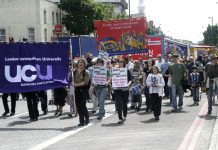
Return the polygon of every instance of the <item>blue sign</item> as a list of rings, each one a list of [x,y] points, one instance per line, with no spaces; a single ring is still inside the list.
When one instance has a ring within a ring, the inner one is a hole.
[[[69,61],[69,43],[16,43],[10,44],[2,43],[0,46],[0,90],[1,93],[20,92],[25,92],[43,90],[51,89],[61,87],[68,85]]]

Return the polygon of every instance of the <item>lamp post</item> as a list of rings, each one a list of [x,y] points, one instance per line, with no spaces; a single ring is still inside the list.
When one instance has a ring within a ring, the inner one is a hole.
[[[213,46],[213,16],[207,18],[211,19],[212,23],[211,30],[211,46]]]
[[[129,7],[129,20],[131,18],[130,13],[130,0],[128,1]]]

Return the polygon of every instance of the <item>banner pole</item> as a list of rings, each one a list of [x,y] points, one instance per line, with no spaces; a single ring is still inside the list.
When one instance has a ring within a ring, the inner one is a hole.
[[[70,62],[72,66],[71,67],[72,81],[73,86],[74,84],[74,75],[73,60],[73,55],[72,57],[73,54],[72,49],[73,51],[72,47],[72,43],[71,39],[69,39],[70,45]],[[74,108],[73,107],[74,111],[76,117],[77,115],[77,111],[75,99],[75,88],[73,87],[72,91],[73,89],[73,106]]]

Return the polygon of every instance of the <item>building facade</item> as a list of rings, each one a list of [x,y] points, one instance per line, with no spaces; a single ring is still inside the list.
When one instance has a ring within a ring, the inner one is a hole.
[[[50,42],[51,38],[55,36],[55,26],[61,24],[60,15],[61,17],[61,12],[56,3],[49,0],[0,0],[0,41],[3,42],[8,42],[10,36],[12,36],[13,37],[15,42],[22,41],[24,38],[28,40],[28,42]]]
[[[126,1],[127,0],[96,0],[94,1],[98,2],[113,4],[114,8],[114,13],[117,14],[124,12],[125,12],[126,9],[128,9],[128,5]]]

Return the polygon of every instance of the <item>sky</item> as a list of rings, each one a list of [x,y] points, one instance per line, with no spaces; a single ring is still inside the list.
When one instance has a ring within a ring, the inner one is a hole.
[[[217,24],[218,20],[218,3],[217,5],[218,0],[144,0],[145,12],[146,17],[148,21],[153,20],[156,27],[160,27],[164,34],[172,37],[178,39],[189,40],[195,43],[204,39],[202,34],[207,28],[207,26],[212,24],[212,19],[208,17],[213,17],[213,25]],[[138,13],[139,0],[130,0],[130,4],[131,8],[130,9],[132,15]],[[129,13],[129,9],[125,12]],[[128,4],[129,0],[126,0]]]

